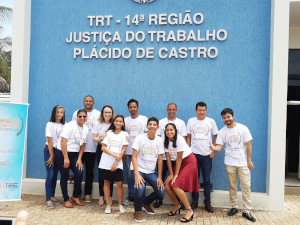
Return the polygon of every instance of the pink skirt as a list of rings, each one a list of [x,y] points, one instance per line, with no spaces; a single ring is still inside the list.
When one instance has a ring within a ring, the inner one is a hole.
[[[172,185],[170,180],[167,184],[168,185],[172,187],[177,187],[181,189],[186,192],[199,192],[199,179],[198,175],[197,162],[196,158],[192,152],[190,155],[183,159],[181,165],[180,170],[178,176],[173,184]],[[173,170],[173,175],[175,172],[175,166],[174,165]]]

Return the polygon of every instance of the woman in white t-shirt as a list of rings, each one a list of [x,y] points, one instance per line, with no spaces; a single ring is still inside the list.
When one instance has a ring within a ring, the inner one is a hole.
[[[127,145],[128,145],[129,137],[128,133],[125,132],[125,128],[124,117],[121,115],[117,115],[114,119],[107,133],[107,135],[102,142],[102,149],[103,153],[99,164],[100,172],[100,176],[104,181],[104,194],[106,202],[106,206],[105,213],[111,213],[110,194],[110,186],[112,182],[116,182],[118,199],[118,206],[120,213],[125,213],[125,209],[122,205],[123,193],[123,164],[122,159],[125,153]]]
[[[97,160],[97,164],[99,167],[100,160],[102,155],[101,144],[104,139],[107,135],[107,131],[115,117],[115,113],[112,106],[108,105],[106,105],[102,108],[100,116],[98,120],[94,125],[91,132],[92,132],[93,136],[93,141],[98,143],[97,148],[96,154]],[[98,203],[101,207],[104,203],[104,190],[103,192],[104,181],[100,176],[101,171],[98,167],[98,173],[99,193],[100,197],[99,199],[99,203]],[[113,182],[111,182],[110,189],[110,205],[112,202]]]
[[[45,162],[47,175],[45,184],[46,194],[46,206],[49,208],[54,208],[54,203],[58,203],[56,204],[62,203],[54,197],[57,180],[58,169],[57,165],[54,160],[54,152],[57,151],[57,143],[63,127],[65,123],[65,114],[63,106],[57,105],[53,108],[50,119],[46,126],[45,134],[47,141],[44,150],[44,160]]]
[[[174,216],[178,213],[180,214],[181,205],[178,199],[182,202],[186,210],[185,215],[181,218],[180,222],[188,222],[192,220],[194,213],[190,205],[186,196],[185,192],[199,192],[199,184],[198,177],[197,162],[195,157],[190,148],[183,137],[177,134],[176,126],[172,123],[168,123],[165,128],[165,139],[164,143],[165,151],[167,159],[167,163],[170,175],[168,177],[165,182],[166,186],[166,190],[174,205],[173,209],[168,213],[168,216]],[[176,160],[176,165],[172,168],[171,160]]]
[[[59,168],[61,174],[61,178],[60,183],[64,200],[64,206],[67,208],[74,208],[73,204],[70,202],[68,193],[67,184],[69,177],[69,169],[71,169],[74,175],[74,184],[73,195],[71,198],[72,201],[79,206],[84,206],[84,203],[80,202],[79,196],[81,188],[81,183],[83,175],[83,170],[82,157],[89,130],[85,123],[87,119],[87,112],[84,108],[77,111],[77,119],[70,122],[65,125],[62,132],[60,136],[60,140],[58,143],[57,147],[59,151],[55,151],[55,160]]]

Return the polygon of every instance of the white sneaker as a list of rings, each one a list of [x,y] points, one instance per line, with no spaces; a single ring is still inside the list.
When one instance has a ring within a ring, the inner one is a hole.
[[[118,206],[119,210],[121,214],[124,214],[126,211],[122,204]]]
[[[105,214],[110,214],[111,212],[111,206],[107,206],[105,210]]]

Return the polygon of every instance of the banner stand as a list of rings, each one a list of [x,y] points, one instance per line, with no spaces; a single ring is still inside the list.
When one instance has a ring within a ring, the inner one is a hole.
[[[21,192],[23,169],[24,156],[25,142],[27,135],[27,126],[28,104],[25,104],[0,102],[0,172],[0,201],[6,201],[21,200]],[[0,208],[5,208],[8,206],[4,204],[0,204]]]

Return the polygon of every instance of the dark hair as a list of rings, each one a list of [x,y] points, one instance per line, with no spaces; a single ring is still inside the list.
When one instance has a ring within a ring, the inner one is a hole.
[[[57,111],[62,108],[64,113],[63,114],[62,120],[61,118],[60,122],[61,124],[65,124],[65,112],[64,107],[60,105],[56,105],[52,110],[51,116],[50,118],[50,122],[56,122],[56,119]]]
[[[138,105],[138,101],[134,99],[130,99],[127,104],[128,108],[131,103],[136,103],[137,107]]]
[[[101,111],[100,117],[99,117],[98,121],[101,123],[105,122],[104,115],[104,109],[106,108],[110,108],[112,111],[112,116],[110,120],[110,123],[112,123],[115,117],[115,113],[113,107],[109,105],[105,105],[105,107],[104,105]]]
[[[122,131],[125,131],[125,123],[124,116],[122,115],[117,115],[113,120],[110,126],[107,131],[111,130],[114,131],[115,130],[114,121],[119,117],[123,119],[123,122],[124,124],[121,128]]]
[[[165,132],[164,130],[165,136],[164,144],[165,148],[168,148],[169,144],[169,140],[170,141],[166,134],[166,130],[167,126],[172,125],[175,130],[175,134],[173,144],[172,146],[175,148],[177,147],[176,143],[177,139],[177,129],[174,123],[168,123],[165,127]]]
[[[207,106],[205,102],[199,102],[196,104],[196,108],[195,108],[197,111],[198,106],[203,107],[205,107],[207,110]]]
[[[79,109],[77,112],[77,116],[81,113],[83,112],[84,113],[87,115],[87,111],[86,110],[82,108],[83,109]]]
[[[91,97],[93,100],[94,103],[94,99],[93,96],[89,95],[88,95],[84,97],[84,101],[87,97]]]
[[[234,113],[232,109],[230,108],[226,108],[221,111],[221,116],[222,116],[228,113],[232,115],[233,117],[234,115]]]
[[[156,125],[159,125],[159,122],[157,118],[155,117],[150,117],[147,122],[147,126],[149,123],[149,122],[154,121],[158,124]]]
[[[168,104],[167,107],[167,108],[171,105],[175,105],[176,109],[177,108],[177,104],[173,102],[172,102]]]

